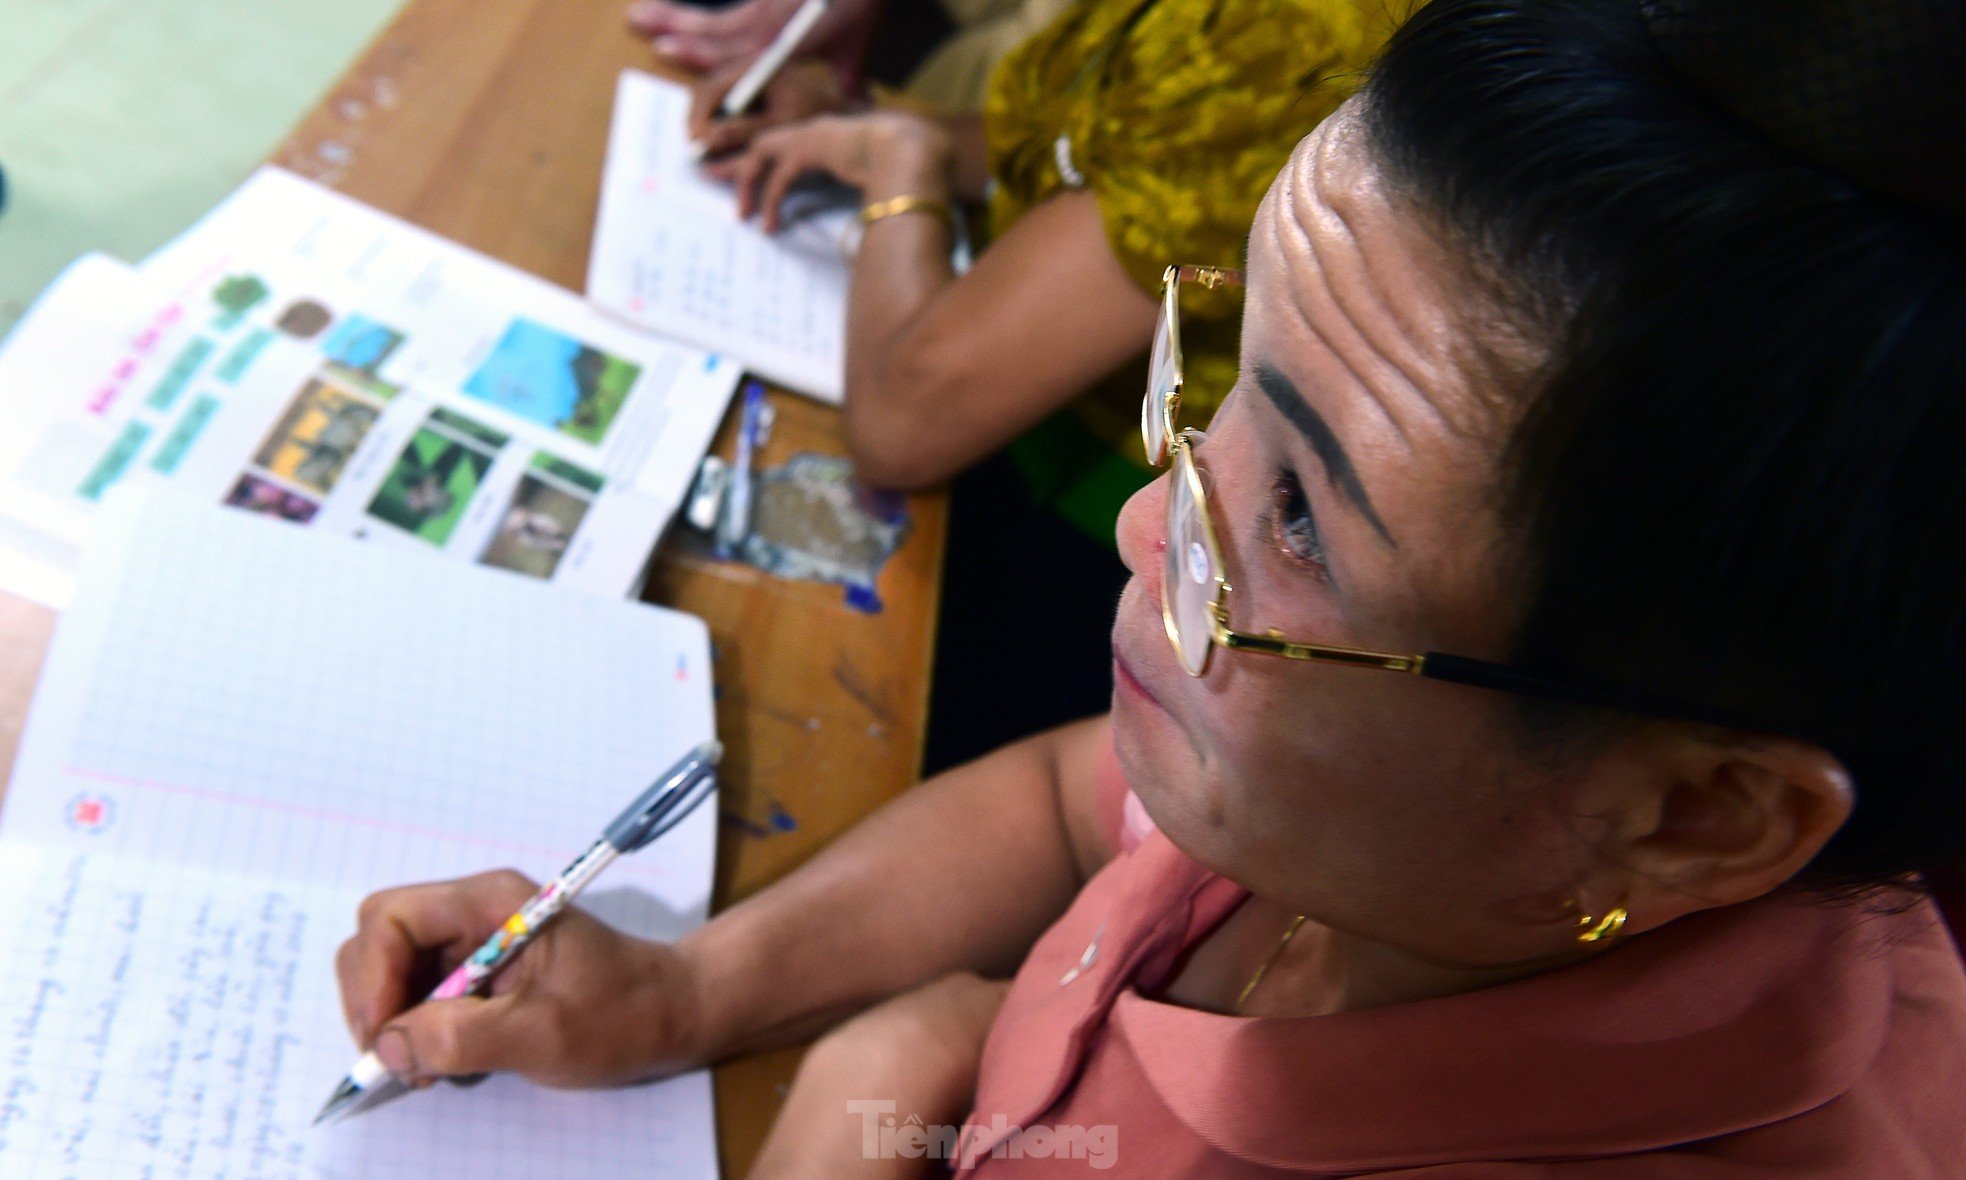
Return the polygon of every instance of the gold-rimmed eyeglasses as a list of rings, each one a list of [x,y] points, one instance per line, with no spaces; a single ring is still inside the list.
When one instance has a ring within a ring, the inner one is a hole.
[[[1176,429],[1184,376],[1180,336],[1179,295],[1182,282],[1198,283],[1210,289],[1243,284],[1240,270],[1202,266],[1168,266],[1163,275],[1162,304],[1151,355],[1141,426],[1147,459],[1156,468],[1174,463],[1168,497],[1160,600],[1165,629],[1184,669],[1195,678],[1206,673],[1214,647],[1293,659],[1407,673],[1440,680],[1602,708],[1756,729],[1769,728],[1720,709],[1548,676],[1504,664],[1438,652],[1396,652],[1287,639],[1274,629],[1258,633],[1238,631],[1229,626],[1233,589],[1215,527],[1196,449],[1206,435],[1196,428]]]
[[[1142,436],[1149,462],[1158,467],[1174,461],[1173,483],[1167,499],[1167,530],[1162,583],[1162,612],[1167,633],[1189,675],[1202,676],[1216,646],[1284,657],[1417,672],[1424,665],[1424,657],[1289,640],[1273,631],[1260,634],[1238,632],[1228,625],[1232,590],[1194,449],[1204,436],[1200,429],[1176,429],[1185,371],[1180,338],[1179,297],[1182,282],[1196,282],[1209,289],[1243,284],[1240,270],[1198,266],[1168,266],[1163,275],[1162,306],[1150,358],[1149,385],[1142,411]]]

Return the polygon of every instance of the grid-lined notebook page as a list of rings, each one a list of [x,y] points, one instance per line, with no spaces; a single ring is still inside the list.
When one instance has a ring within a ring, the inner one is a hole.
[[[369,889],[512,864],[538,877],[554,873],[680,752],[712,735],[707,637],[699,621],[668,611],[568,594],[520,577],[296,530],[243,513],[158,500],[112,512],[49,654],[0,824],[0,946],[0,1048],[12,1076],[0,1105],[0,1175],[160,1174],[266,1176],[429,1175],[442,1170],[506,1177],[578,1174],[596,1168],[692,1178],[716,1175],[707,1075],[625,1090],[560,1095],[502,1077],[466,1091],[443,1086],[323,1132],[305,1124],[355,1054],[339,1019],[331,952],[352,928],[354,903]],[[636,932],[674,936],[701,919],[711,884],[714,800],[654,845],[612,867],[588,899],[607,919]]]
[[[119,511],[87,562],[76,602],[60,623],[30,715],[0,834],[323,885],[362,889],[511,865],[537,875],[556,872],[683,751],[713,735],[707,636],[699,619],[649,606],[576,596],[514,575],[283,527],[277,522],[160,497]],[[657,845],[610,870],[607,884],[636,883],[683,918],[700,918],[711,886],[715,807],[705,806]]]

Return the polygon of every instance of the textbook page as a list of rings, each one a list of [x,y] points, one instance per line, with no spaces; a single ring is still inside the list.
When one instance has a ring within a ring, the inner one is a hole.
[[[576,296],[277,169],[265,169],[123,283],[121,298],[103,298],[109,268],[99,261],[71,269],[0,351],[0,415],[11,427],[0,447],[0,517],[74,551],[88,539],[99,498],[118,483],[177,485],[201,496],[322,530],[493,565],[613,597],[637,588],[651,552],[682,499],[740,375],[739,365],[617,324]]]
[[[587,285],[592,301],[650,329],[735,357],[757,375],[835,405],[844,393],[846,305],[850,273],[846,255],[858,215],[855,205],[815,203],[802,211],[788,204],[789,222],[776,236],[739,219],[732,189],[702,176],[687,137],[688,88],[632,69],[619,78]]]
[[[0,348],[0,416],[9,426],[0,432],[0,588],[59,609],[71,597],[84,533],[62,509],[67,489],[37,506],[44,483],[66,483],[65,478],[42,478],[42,470],[72,469],[91,462],[113,444],[114,427],[100,427],[87,416],[61,424],[56,391],[92,389],[107,373],[103,358],[118,357],[129,343],[128,326],[142,321],[152,309],[154,294],[127,264],[102,254],[88,254],[71,264],[29,309]]]
[[[591,1168],[686,1178],[716,1176],[709,1080],[701,1071],[652,1086],[562,1094],[502,1076],[465,1090],[444,1085],[326,1129],[307,1125],[356,1052],[341,1021],[331,961],[362,895],[381,887],[511,865],[539,879],[555,873],[682,752],[713,736],[708,639],[700,620],[658,608],[565,594],[531,579],[368,546],[169,496],[110,505],[72,605],[58,625],[0,821],[0,885],[11,899],[0,925],[0,1143],[0,1175],[131,1174],[297,1176],[431,1175],[558,1176]],[[613,865],[580,904],[626,930],[671,939],[700,923],[709,903],[716,827],[714,797],[652,846]]]

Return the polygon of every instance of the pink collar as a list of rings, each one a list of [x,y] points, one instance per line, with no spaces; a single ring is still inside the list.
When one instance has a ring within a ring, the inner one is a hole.
[[[1195,1135],[1226,1155],[1274,1167],[1343,1172],[1487,1159],[1531,1160],[1644,1151],[1746,1130],[1811,1110],[1848,1091],[1879,1057],[1900,994],[1905,955],[1944,959],[1916,977],[1947,982],[1950,1003],[1959,1005],[1957,958],[1930,903],[1892,915],[1789,898],[1772,898],[1684,918],[1586,962],[1497,987],[1434,1000],[1313,1018],[1257,1019],[1219,1015],[1143,998],[1131,985],[1117,992],[1107,1024],[1111,1037],[1133,1055],[1159,1096]]]

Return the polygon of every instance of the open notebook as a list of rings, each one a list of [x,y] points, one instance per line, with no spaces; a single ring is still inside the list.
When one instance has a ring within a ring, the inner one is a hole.
[[[707,636],[699,620],[662,609],[566,593],[517,575],[377,548],[214,507],[159,500],[110,505],[46,664],[0,824],[0,1175],[376,1176],[458,1174],[502,1178],[616,1173],[697,1178],[717,1175],[708,1075],[613,1091],[562,1093],[499,1076],[469,1090],[442,1086],[334,1126],[310,1130],[310,1118],[356,1054],[340,1018],[331,960],[364,893],[379,887],[511,865],[539,878],[554,873],[685,749],[714,735]],[[703,920],[712,881],[715,799],[654,845],[609,869],[582,904],[634,932],[673,938]]]
[[[858,199],[827,200],[827,190],[803,190],[787,203],[785,228],[775,236],[738,217],[736,197],[730,187],[702,176],[687,135],[688,89],[676,82],[629,70],[619,79],[586,290],[593,302],[657,332],[736,358],[755,374],[835,405],[844,394],[846,314],[850,272],[847,256],[857,224]]]

